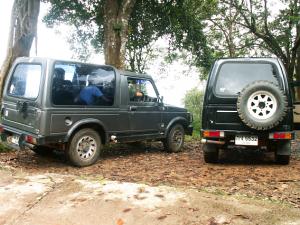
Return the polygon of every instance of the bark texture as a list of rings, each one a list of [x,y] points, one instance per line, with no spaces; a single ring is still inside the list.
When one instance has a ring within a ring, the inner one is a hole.
[[[105,0],[104,17],[104,45],[105,63],[111,65],[115,66],[116,68],[124,70],[125,68],[125,64],[126,44],[128,40],[128,22],[131,15],[132,10],[136,0]]]
[[[18,57],[29,56],[30,50],[34,39],[37,35],[37,28],[38,18],[40,7],[40,0],[15,0],[12,8],[10,26],[8,41],[7,52],[6,57],[1,68],[0,77],[0,99],[2,99],[2,94],[5,81],[9,70],[14,60]]]

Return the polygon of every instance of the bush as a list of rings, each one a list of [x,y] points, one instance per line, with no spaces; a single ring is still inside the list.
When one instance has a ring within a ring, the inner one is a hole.
[[[184,98],[184,102],[185,108],[187,108],[189,112],[190,112],[193,114],[194,122],[193,120],[194,131],[193,136],[199,137],[200,135],[201,123],[202,115],[203,99],[204,95],[203,91],[198,90],[197,88],[193,88],[187,92]]]
[[[11,150],[11,148],[0,141],[0,153],[3,152],[7,152]]]

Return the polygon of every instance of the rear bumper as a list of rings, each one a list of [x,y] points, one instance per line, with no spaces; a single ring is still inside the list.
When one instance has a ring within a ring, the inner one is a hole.
[[[203,130],[202,128],[201,133],[202,138],[201,142],[203,143],[220,144],[218,145],[231,144],[235,144],[235,139],[236,135],[238,135],[243,136],[243,135],[247,136],[251,135],[252,136],[257,136],[259,145],[261,145],[265,144],[270,141],[282,141],[291,140],[295,139],[295,132],[293,131],[262,131],[258,132],[244,131],[222,130]],[[206,134],[210,132],[216,136],[210,136]],[[280,134],[288,134],[287,136]]]
[[[17,129],[0,124],[1,129],[1,133],[0,138],[1,136],[1,141],[5,142],[10,146],[13,148],[17,149],[21,149],[25,147],[34,148],[35,146],[42,145],[47,145],[53,143],[63,143],[65,139],[65,135],[46,136],[34,134]],[[13,143],[11,140],[12,137],[17,137],[18,141]]]

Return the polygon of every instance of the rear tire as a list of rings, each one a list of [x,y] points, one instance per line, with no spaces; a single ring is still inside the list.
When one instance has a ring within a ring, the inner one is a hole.
[[[180,124],[175,124],[171,129],[168,134],[166,139],[164,140],[163,141],[164,148],[166,151],[176,153],[182,151],[182,147],[184,143],[185,132],[183,126]]]
[[[95,163],[98,159],[100,155],[102,148],[101,138],[100,138],[99,134],[95,130],[87,128],[80,130],[74,135],[69,143],[67,150],[67,156],[70,162],[75,166],[82,167],[91,165]]]
[[[219,150],[216,145],[212,144],[204,144],[203,148],[204,160],[207,163],[217,163],[219,159]]]
[[[288,165],[290,161],[290,155],[275,155],[275,159],[277,164],[284,165]]]
[[[280,164],[281,165],[288,165],[290,161],[291,145],[291,141],[284,141],[286,142],[281,142],[277,143],[277,150],[275,152],[275,159],[276,163]]]

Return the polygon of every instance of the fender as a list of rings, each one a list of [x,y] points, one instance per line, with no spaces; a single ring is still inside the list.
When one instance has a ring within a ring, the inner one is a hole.
[[[68,142],[69,140],[69,139],[76,129],[81,126],[87,124],[96,124],[102,127],[105,133],[106,139],[107,140],[108,140],[107,137],[108,139],[107,133],[107,129],[103,122],[99,120],[91,118],[86,118],[88,119],[85,119],[78,121],[74,124],[73,125],[69,130],[65,138],[65,142]]]
[[[185,129],[188,123],[187,119],[183,117],[176,117],[172,119],[169,123],[166,129],[165,128],[165,132],[166,130],[165,135],[167,135],[169,131],[173,124],[174,124],[180,121],[181,122],[183,123]]]

